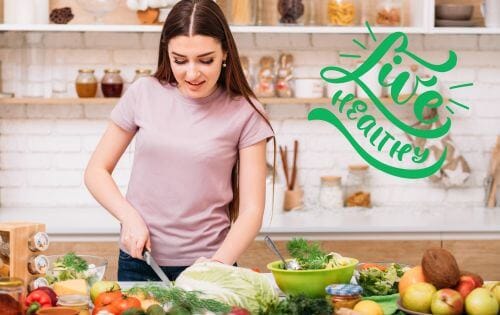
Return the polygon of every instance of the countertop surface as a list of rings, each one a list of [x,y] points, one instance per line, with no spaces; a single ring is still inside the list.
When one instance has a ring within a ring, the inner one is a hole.
[[[487,209],[483,208],[402,208],[376,207],[367,209],[361,208],[348,208],[325,210],[316,209],[296,210],[288,212],[276,211],[271,218],[269,213],[265,214],[260,236],[267,234],[281,235],[302,234],[332,235],[339,234],[416,234],[448,233],[497,235],[500,240],[500,208]],[[28,221],[45,223],[49,234],[55,235],[108,236],[116,236],[119,232],[119,222],[103,209],[90,208],[68,209],[15,209],[1,208],[0,213],[0,221]]]

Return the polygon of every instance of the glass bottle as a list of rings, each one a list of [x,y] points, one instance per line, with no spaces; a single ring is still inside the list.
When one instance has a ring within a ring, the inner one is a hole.
[[[356,0],[326,0],[327,21],[329,25],[338,26],[351,26],[359,24],[360,14],[360,9],[357,5]]]
[[[278,0],[258,0],[257,7],[257,25],[268,26],[274,26],[278,24],[280,16],[278,12]]]
[[[77,93],[80,98],[91,98],[96,96],[98,83],[96,78],[94,74],[94,69],[80,69],[75,83]]]
[[[227,17],[229,24],[234,25],[255,25],[256,23],[257,4],[257,0],[226,0],[226,7]]]
[[[321,179],[320,193],[319,198],[319,202],[321,207],[326,209],[341,208],[343,207],[343,200],[341,186],[341,177],[335,176],[322,176]]]
[[[152,70],[150,69],[136,69],[135,74],[135,75],[132,82],[134,82],[138,79],[142,77],[147,77],[151,76],[152,72]]]
[[[345,196],[346,196],[345,202],[345,206],[350,207],[371,207],[371,197],[369,188],[369,184],[368,165],[351,165],[348,167],[348,171]]]
[[[26,45],[23,56],[22,65],[24,67],[21,80],[24,85],[24,88],[22,94],[25,97],[44,97],[45,65],[45,53],[43,47],[42,39],[43,33],[26,33]]]
[[[402,0],[378,0],[376,5],[375,12],[375,19],[374,24],[377,26],[403,26],[403,12],[402,8],[403,8]]]
[[[102,92],[105,97],[120,97],[122,92],[124,83],[123,79],[120,74],[120,70],[116,69],[106,69],[105,74],[102,79],[101,84]]]
[[[24,286],[23,280],[17,278],[0,278],[0,297],[2,300],[2,314],[17,315],[23,315]]]

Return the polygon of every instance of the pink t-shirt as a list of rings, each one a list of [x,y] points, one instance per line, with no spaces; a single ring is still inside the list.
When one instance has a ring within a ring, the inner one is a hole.
[[[244,98],[231,99],[223,89],[219,88],[209,96],[199,99],[184,97],[176,87],[163,85],[153,77],[139,79],[130,86],[111,113],[111,120],[125,130],[136,131],[135,154],[126,198],[143,217],[150,231],[153,256],[161,266],[177,266],[190,265],[200,256],[211,257],[220,246],[229,230],[228,205],[233,198],[231,183],[231,173],[239,150],[275,135],[265,121]],[[257,107],[263,112],[261,104],[254,102]]]

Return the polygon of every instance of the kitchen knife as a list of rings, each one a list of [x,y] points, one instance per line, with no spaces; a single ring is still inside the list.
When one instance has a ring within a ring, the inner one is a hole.
[[[158,276],[161,280],[162,282],[168,286],[172,286],[171,282],[161,268],[156,262],[152,256],[150,251],[149,250],[145,250],[143,254],[143,258],[145,262],[149,265]]]

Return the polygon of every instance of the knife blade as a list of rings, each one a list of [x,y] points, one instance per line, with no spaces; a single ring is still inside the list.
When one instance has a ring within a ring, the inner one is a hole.
[[[162,282],[168,286],[172,286],[171,282],[161,268],[156,262],[152,256],[150,251],[146,250],[145,250],[143,254],[143,258],[145,262],[149,265],[158,276]]]

